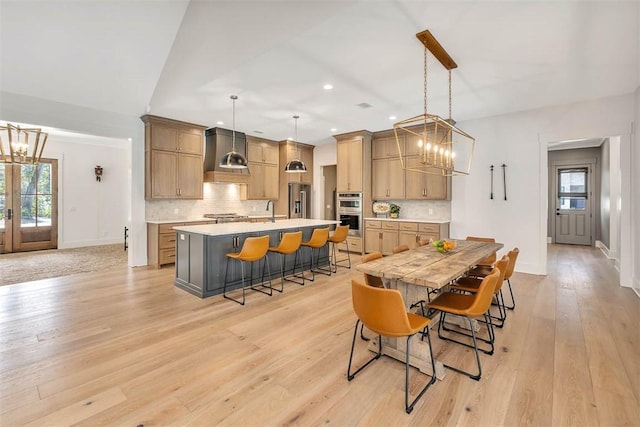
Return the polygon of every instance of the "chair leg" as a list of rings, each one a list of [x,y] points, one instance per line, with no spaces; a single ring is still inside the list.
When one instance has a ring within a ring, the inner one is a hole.
[[[430,336],[428,326],[425,329],[428,340],[431,361],[433,369],[431,378],[410,404],[409,401],[409,379],[410,363],[409,365],[410,357],[410,340],[415,335],[407,336],[405,371],[405,409],[408,414],[411,413],[416,403],[425,393],[429,387],[435,383],[436,379],[434,362]],[[421,334],[425,335],[424,330]]]
[[[350,381],[361,371],[374,361],[380,358],[382,354],[382,347],[381,342],[382,338],[383,337],[379,336],[378,341],[378,352],[370,359],[363,365],[358,368],[355,372],[351,373],[351,369],[354,350],[357,334],[359,324],[360,320],[358,319],[355,324],[353,337],[350,355],[348,367],[347,376],[348,381]]]
[[[474,348],[478,369],[478,373],[474,374],[452,366],[444,364],[444,366],[457,372],[465,375],[469,377],[474,380],[479,381],[481,377],[482,372],[480,359],[478,349],[475,332],[470,318],[465,317],[469,323],[469,326],[471,330],[473,342],[473,346],[469,346],[470,347]],[[454,341],[450,339],[444,338],[440,336],[440,326],[443,322],[443,316],[444,312],[441,313],[440,323],[438,333],[440,338],[447,340]],[[466,346],[468,346],[464,343],[459,343]]]
[[[226,293],[227,278],[228,274],[229,263],[230,259],[227,259],[226,267],[225,272],[225,278],[223,288],[223,297],[227,299],[231,300],[241,305],[245,305],[245,285],[244,262],[241,260],[238,261],[241,263],[242,291],[242,301],[229,296]]]
[[[484,353],[489,355],[493,354],[493,342],[492,335],[489,331],[489,339],[484,339],[484,338],[475,336],[475,331],[471,331],[474,333],[472,335],[461,331],[448,328],[444,325],[447,313],[441,311],[441,320],[438,327],[438,334],[439,338],[448,341],[454,342],[467,347],[472,348],[477,348]],[[477,340],[488,344],[492,347],[488,350],[486,349],[480,348],[475,345],[473,346],[464,342],[454,339],[450,337],[443,336],[441,332],[443,330],[452,333],[464,336],[470,338],[474,338],[474,342],[477,338]],[[479,320],[480,322],[485,323],[486,321]],[[469,325],[472,325],[471,321]]]
[[[302,279],[299,281],[289,278],[285,278],[284,280],[304,286],[304,279],[305,281],[304,271],[302,263],[302,258],[300,254],[300,249],[295,251],[294,260],[293,273],[292,277]],[[296,266],[299,262],[300,268],[300,273],[299,276],[296,272]]]
[[[337,258],[337,253],[339,253],[336,248],[336,243],[332,243],[332,261],[330,261],[330,266],[334,267],[330,270],[334,273],[338,273],[337,272],[338,267],[341,267],[351,269],[350,251],[348,249],[348,240],[345,239],[345,243],[347,246],[347,257],[339,260]],[[343,265],[338,263],[348,261],[348,265]]]
[[[257,291],[272,297],[273,291],[271,280],[270,263],[268,262],[268,258],[266,255],[261,259],[262,263],[261,282],[258,284],[260,287],[269,289],[268,292],[262,289],[254,287],[251,283],[251,290]],[[268,271],[269,285],[267,286],[263,283],[265,283],[264,276],[265,278],[265,269]],[[260,261],[258,261],[258,262],[260,266]],[[253,267],[252,269],[252,275],[253,273]]]
[[[324,246],[320,248],[315,248],[316,250],[317,255],[316,256],[316,264],[315,262],[316,267],[314,271],[313,266],[313,250],[314,248],[312,248],[312,254],[311,252],[312,259],[312,263],[311,265],[312,269],[312,273],[317,273],[329,276],[331,276],[332,271],[330,261],[330,252],[327,245],[328,253],[328,254],[327,258],[329,262],[329,266],[327,268],[321,267],[319,267],[320,255],[321,250]]]
[[[512,302],[510,306],[507,306],[505,305],[506,308],[510,310],[514,310],[515,308],[515,301],[512,289],[510,282],[510,279],[507,279],[507,282],[511,299],[511,303]]]
[[[364,326],[364,324],[361,324],[360,332],[360,336],[362,340],[367,342],[370,341],[370,338],[366,337],[363,332]]]

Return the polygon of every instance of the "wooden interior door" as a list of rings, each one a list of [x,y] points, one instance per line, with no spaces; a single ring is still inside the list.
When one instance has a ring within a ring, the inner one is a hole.
[[[2,213],[0,217],[0,252],[15,252],[57,248],[57,160],[51,159],[41,159],[40,164],[3,164],[0,174],[0,201]]]

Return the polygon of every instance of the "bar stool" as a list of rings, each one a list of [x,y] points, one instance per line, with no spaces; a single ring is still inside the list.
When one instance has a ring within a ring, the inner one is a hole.
[[[307,241],[303,241],[300,245],[310,248],[310,257],[312,278],[307,280],[314,281],[315,279],[315,272],[329,276],[331,275],[331,267],[328,270],[318,267],[321,249],[327,245],[329,234],[329,227],[324,228],[317,228],[313,230],[311,238]],[[316,267],[314,270],[314,265],[313,254],[314,250],[317,252],[315,265]]]
[[[392,249],[392,253],[395,254],[407,251],[410,249],[407,245],[403,244],[401,245],[396,246]]]
[[[269,252],[278,253],[281,255],[281,289],[274,289],[279,292],[283,292],[284,280],[289,281],[300,285],[304,285],[304,278],[302,262],[299,255],[299,250],[302,240],[302,231],[295,232],[288,232],[281,235],[280,244],[276,247],[269,247]],[[291,279],[285,277],[286,256],[295,253],[293,269],[293,277],[300,277],[303,281],[298,281]],[[296,267],[299,263],[300,267],[300,272],[301,276],[296,276]]]
[[[266,235],[258,237],[250,237],[246,238],[239,253],[226,253],[227,259],[225,273],[225,279],[223,289],[223,297],[243,305],[245,304],[245,271],[244,266],[245,262],[251,262],[249,285],[250,289],[263,293],[270,296],[272,295],[271,277],[270,266],[266,255],[269,248],[269,236]],[[242,301],[226,295],[229,262],[233,260],[239,261],[241,265],[242,289]],[[268,288],[269,292],[253,287],[253,262],[263,260],[262,271],[262,280],[260,283],[261,287]],[[268,271],[269,286],[264,286],[264,281],[265,265]]]
[[[332,262],[330,259],[330,266],[334,266],[333,267],[332,273],[337,273],[337,267],[351,268],[350,252],[349,251],[347,239],[349,229],[349,225],[341,225],[337,226],[333,233],[327,240],[332,244]],[[336,245],[345,242],[347,247],[347,257],[339,260],[337,259],[336,250]],[[348,260],[348,265],[342,265],[338,262],[343,262]]]

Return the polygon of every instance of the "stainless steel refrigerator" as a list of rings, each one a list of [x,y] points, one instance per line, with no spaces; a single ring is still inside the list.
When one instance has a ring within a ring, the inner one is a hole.
[[[310,218],[311,212],[311,187],[307,184],[289,183],[289,218]]]

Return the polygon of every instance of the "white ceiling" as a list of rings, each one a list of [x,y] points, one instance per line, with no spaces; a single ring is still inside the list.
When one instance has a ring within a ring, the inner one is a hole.
[[[210,126],[221,120],[231,129],[231,94],[237,94],[235,129],[279,141],[294,135],[294,114],[299,114],[298,140],[314,144],[332,141],[331,134],[363,129],[374,131],[392,127],[391,114],[401,120],[422,113],[423,95],[422,45],[414,34],[428,28],[460,66],[453,73],[453,119],[459,121],[633,92],[639,86],[640,37],[639,33],[640,3],[612,1],[495,1],[320,1],[312,0],[280,1],[92,0],[22,1],[0,0],[0,90],[105,111],[136,115],[149,113]],[[430,58],[428,112],[448,116],[447,74],[441,65]],[[322,90],[324,83],[333,83],[333,91]],[[364,109],[356,105],[365,102],[373,107]]]

